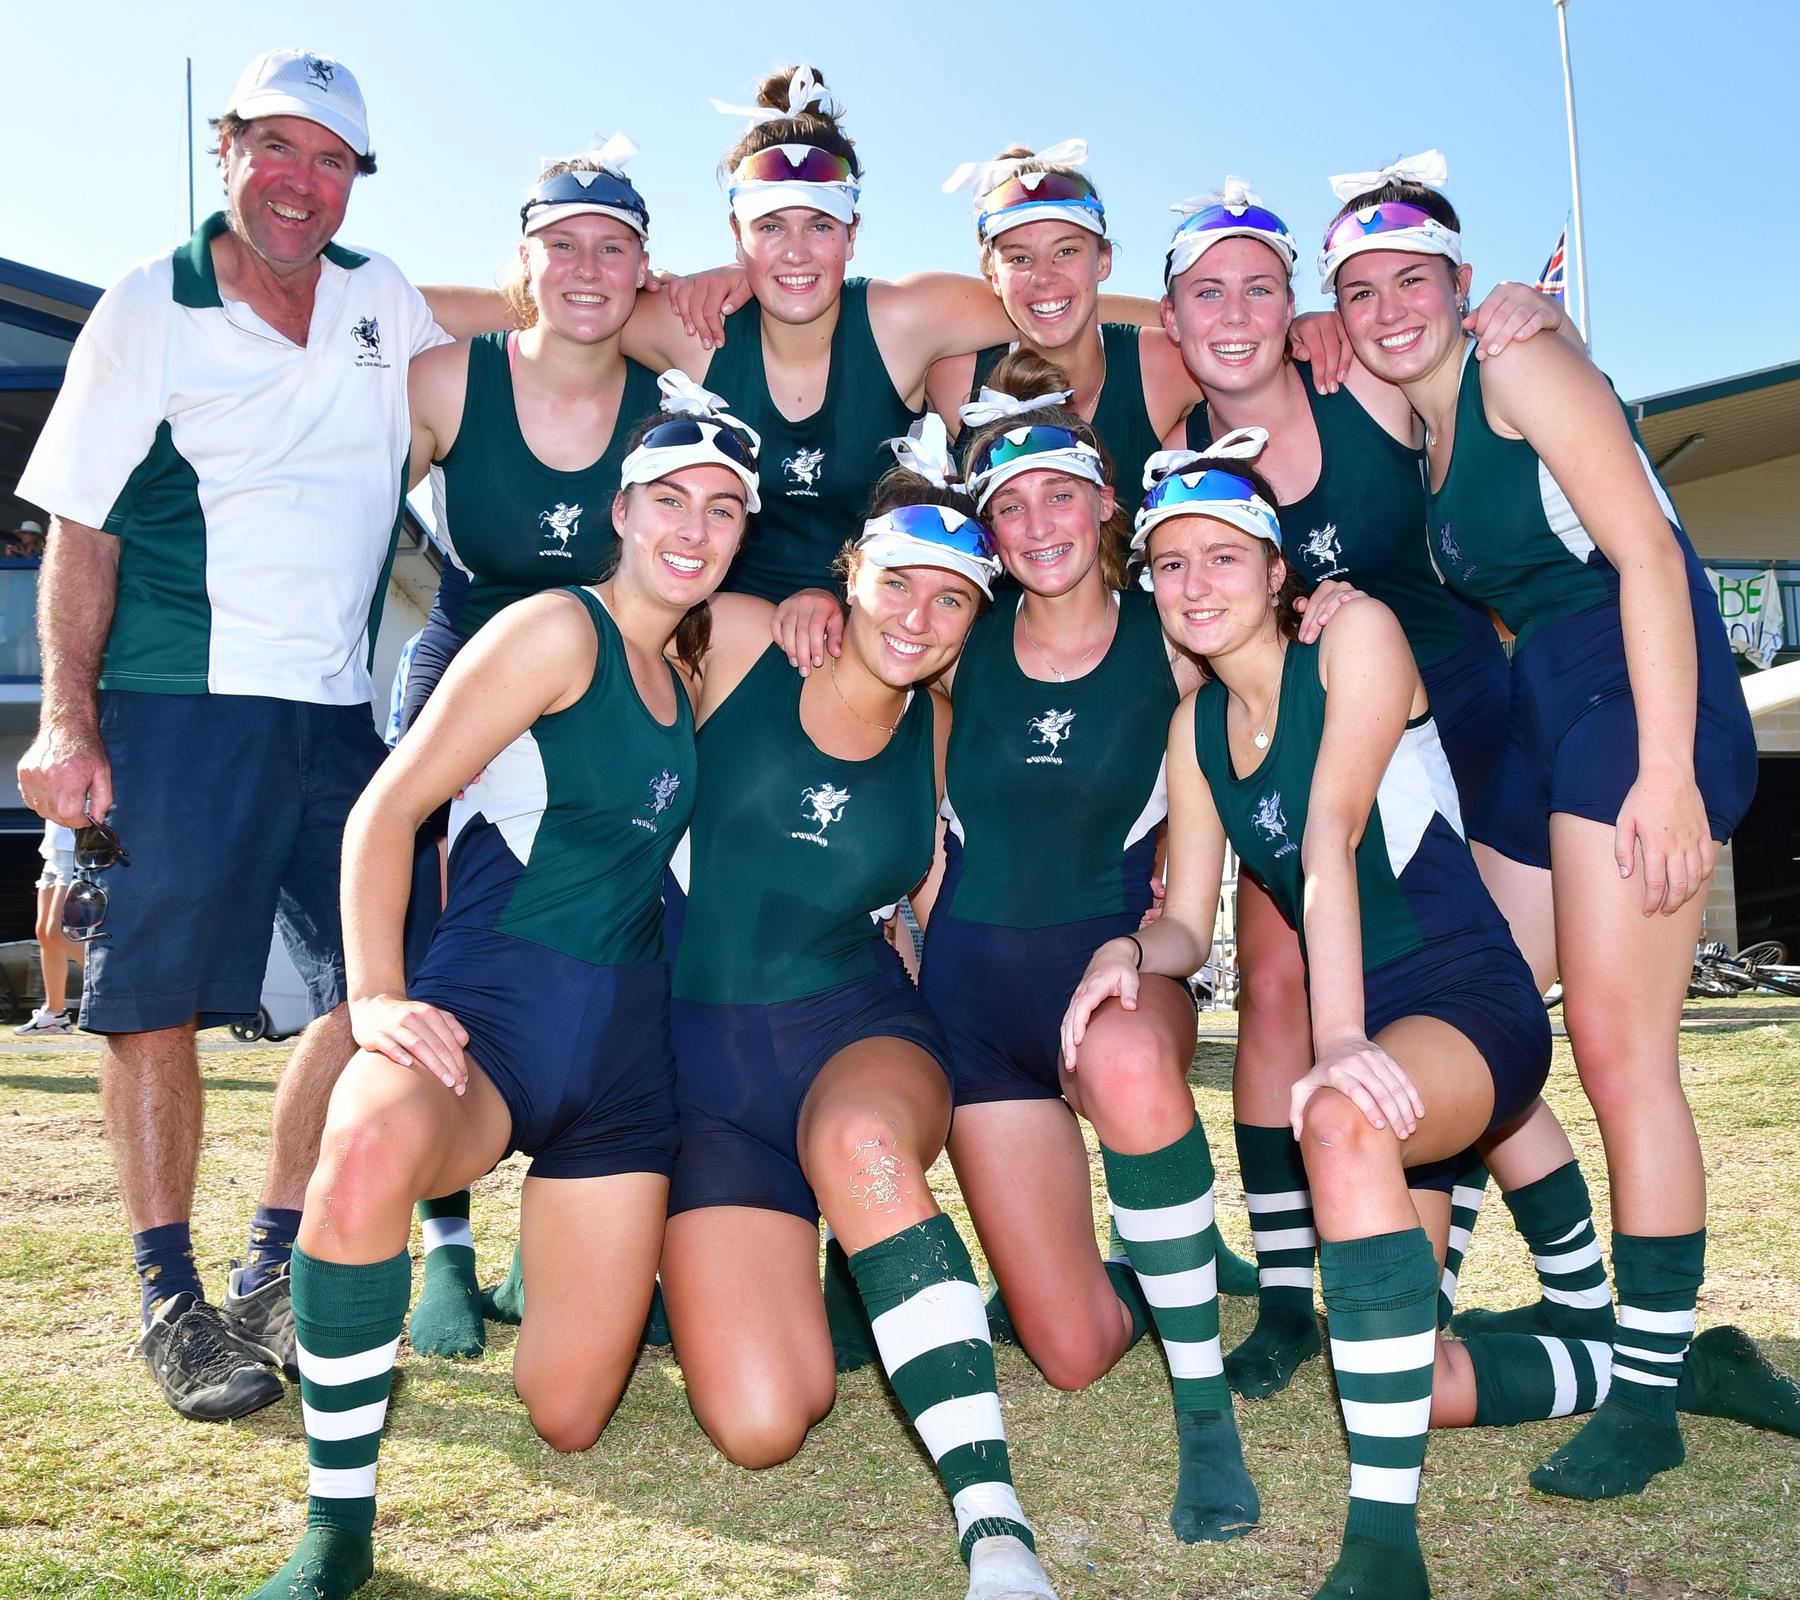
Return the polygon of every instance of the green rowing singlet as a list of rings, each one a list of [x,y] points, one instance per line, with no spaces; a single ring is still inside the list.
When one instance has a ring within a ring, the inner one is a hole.
[[[1300,377],[1320,443],[1320,473],[1315,487],[1300,499],[1279,504],[1284,556],[1312,586],[1328,578],[1341,578],[1383,601],[1394,612],[1422,669],[1449,658],[1469,642],[1462,616],[1434,569],[1425,536],[1426,517],[1422,454],[1394,439],[1346,388],[1321,396],[1307,375]],[[1188,415],[1186,431],[1188,447],[1203,450],[1213,439],[1208,406],[1203,402]]]
[[[820,751],[802,726],[799,705],[803,681],[773,644],[701,727],[698,739],[704,779],[689,838],[686,909],[672,992],[682,998],[717,1004],[764,1005],[799,998],[875,975],[873,914],[892,907],[918,884],[932,864],[937,810],[932,695],[916,690],[886,748],[866,760],[843,760]]]
[[[599,640],[591,684],[572,706],[543,716],[502,750],[451,805],[448,905],[437,929],[470,925],[535,943],[596,965],[637,964],[661,960],[662,877],[695,809],[697,765],[693,717],[686,690],[671,666],[678,712],[672,725],[657,722],[638,693],[618,630],[593,589],[573,589],[586,607]]]
[[[1477,603],[1493,607],[1522,646],[1536,627],[1592,607],[1618,594],[1618,572],[1596,546],[1541,458],[1528,442],[1500,437],[1488,424],[1482,396],[1480,363],[1473,358],[1473,341],[1465,352],[1451,457],[1442,486],[1427,497],[1431,552],[1446,583]],[[1703,591],[1707,584],[1667,493],[1631,427],[1641,467],[1685,557],[1691,586]]]
[[[1430,714],[1408,724],[1380,782],[1376,799],[1355,855],[1364,971],[1368,971],[1423,949],[1426,944],[1487,928],[1494,914],[1461,833],[1458,796]],[[1196,758],[1230,842],[1300,934],[1304,954],[1302,845],[1312,781],[1324,727],[1326,694],[1318,676],[1319,646],[1289,642],[1284,659],[1276,728],[1259,767],[1241,778],[1233,767],[1227,739],[1227,690],[1217,679],[1204,684],[1194,699]]]
[[[1099,326],[1105,359],[1105,377],[1091,421],[1096,434],[1112,459],[1118,505],[1133,513],[1143,501],[1142,479],[1145,461],[1161,447],[1144,399],[1140,339],[1143,330],[1132,324],[1106,323]],[[1010,346],[1000,345],[985,349],[977,354],[969,399],[974,400]]]
[[[961,855],[944,907],[963,920],[1010,927],[1042,928],[1114,914],[1148,904],[1156,829],[1168,812],[1164,764],[1170,718],[1179,700],[1154,601],[1139,589],[1119,594],[1115,636],[1097,664],[1083,676],[1060,683],[1036,681],[1021,671],[1014,645],[1016,607],[1004,604],[976,622],[960,658],[953,689],[956,712],[947,756],[946,813]]]
[[[628,436],[636,424],[657,411],[659,395],[655,374],[628,359],[613,438],[592,466],[570,472],[545,466],[530,450],[518,421],[505,333],[487,333],[471,339],[463,416],[455,441],[433,472],[438,528],[457,562],[471,577],[470,593],[450,621],[456,632],[466,640],[507,604],[545,589],[597,581],[618,545],[611,518]]]
[[[761,307],[754,298],[726,319],[727,343],[713,354],[704,385],[725,399],[732,414],[747,422],[762,438],[759,462],[761,511],[752,517],[724,588],[779,602],[804,587],[838,588],[831,566],[844,544],[860,534],[875,482],[892,463],[884,441],[904,435],[917,415],[896,392],[868,321],[868,279],[849,278],[843,284],[830,351],[830,370],[823,402],[812,416],[792,422],[777,409],[769,395],[761,332]]]

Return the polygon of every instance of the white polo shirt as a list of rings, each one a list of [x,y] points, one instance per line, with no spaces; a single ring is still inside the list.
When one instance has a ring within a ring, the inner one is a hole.
[[[411,357],[446,339],[418,293],[384,257],[328,246],[322,261],[307,345],[297,347],[243,303],[222,301],[209,244],[227,225],[218,213],[177,250],[132,270],[101,298],[74,346],[61,392],[17,488],[18,497],[59,516],[116,534],[121,542],[116,608],[102,665],[100,688],[151,692],[241,694],[343,706],[372,700],[369,664],[399,523],[410,438],[406,378]]]

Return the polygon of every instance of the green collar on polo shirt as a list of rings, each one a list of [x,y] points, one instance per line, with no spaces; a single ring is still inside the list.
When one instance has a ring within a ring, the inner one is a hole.
[[[225,212],[216,212],[203,221],[189,240],[178,248],[173,255],[173,298],[177,304],[191,308],[220,307],[222,303],[210,246],[213,239],[225,231],[228,225]],[[330,242],[323,252],[325,258],[343,270],[352,270],[365,264],[369,258]]]

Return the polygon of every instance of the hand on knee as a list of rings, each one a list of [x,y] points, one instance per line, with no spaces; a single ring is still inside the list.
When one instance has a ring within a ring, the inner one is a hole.
[[[1365,1114],[1348,1096],[1334,1089],[1321,1086],[1310,1095],[1304,1108],[1299,1142],[1307,1170],[1311,1175],[1317,1168],[1366,1160],[1380,1141],[1390,1141],[1392,1136],[1374,1127]]]

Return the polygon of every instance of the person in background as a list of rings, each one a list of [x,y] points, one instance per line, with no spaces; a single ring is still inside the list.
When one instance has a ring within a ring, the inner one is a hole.
[[[62,929],[62,910],[75,876],[74,831],[53,821],[46,821],[39,853],[45,863],[36,884],[36,914],[35,935],[40,952],[44,995],[43,1005],[35,1009],[27,1022],[13,1029],[17,1036],[24,1037],[71,1033],[73,1027],[66,1001],[68,959],[82,960],[85,954],[83,946],[64,937]]]

